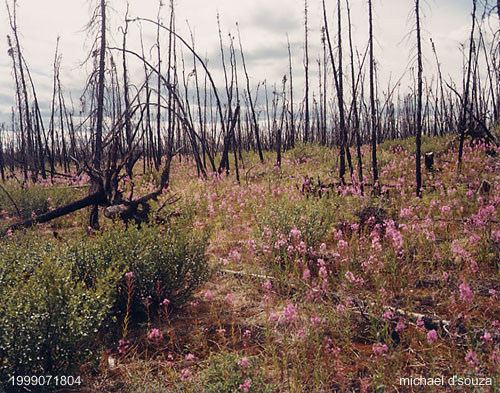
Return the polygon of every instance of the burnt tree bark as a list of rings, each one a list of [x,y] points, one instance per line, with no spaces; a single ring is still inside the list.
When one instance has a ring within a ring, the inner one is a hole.
[[[422,78],[423,69],[422,64],[421,31],[420,24],[420,1],[416,0],[415,5],[416,24],[417,44],[417,66],[418,70],[417,93],[416,131],[416,193],[417,197],[421,196],[422,181],[421,166],[421,145],[422,123],[422,87],[423,83]]]
[[[106,4],[105,0],[100,0],[100,43],[99,54],[98,77],[97,87],[98,91],[97,96],[97,104],[96,125],[94,135],[94,145],[93,160],[92,164],[95,171],[99,172],[101,168],[102,152],[102,139],[103,129],[104,107],[105,60],[106,48]],[[94,229],[99,229],[98,204],[94,204],[91,210],[89,220],[89,226]],[[90,195],[102,193],[103,185],[96,176],[91,177]]]

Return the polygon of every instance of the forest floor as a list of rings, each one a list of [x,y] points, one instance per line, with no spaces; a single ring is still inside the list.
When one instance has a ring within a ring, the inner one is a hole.
[[[268,152],[262,165],[255,154],[243,153],[239,185],[233,174],[199,179],[194,162],[184,159],[174,161],[170,191],[181,198],[171,209],[189,218],[193,230],[208,233],[207,253],[213,273],[183,307],[170,314],[147,315],[149,321],[132,325],[128,332],[126,349],[118,342],[100,355],[93,367],[83,365],[80,372],[85,382],[78,392],[207,392],[363,392],[464,391],[500,392],[500,149],[480,144],[466,146],[460,173],[457,166],[457,144],[449,138],[424,138],[423,151],[434,151],[434,168],[424,171],[422,198],[415,197],[415,148],[412,140],[386,142],[379,147],[380,192],[367,183],[362,191],[356,181],[358,172],[346,177],[346,185],[338,185],[338,156],[331,149],[304,144],[284,153],[281,168],[275,165],[275,155]],[[49,237],[55,230],[59,239],[71,236],[86,218],[84,211],[43,226]],[[137,194],[147,190],[154,176],[143,176],[134,180]],[[370,179],[368,160],[364,160],[364,177]],[[362,146],[363,157],[369,157],[369,146]]]

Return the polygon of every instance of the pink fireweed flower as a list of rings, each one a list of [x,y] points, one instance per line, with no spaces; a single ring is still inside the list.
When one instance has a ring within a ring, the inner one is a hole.
[[[411,217],[412,212],[409,208],[405,208],[403,207],[400,212],[400,217],[403,218],[407,218]]]
[[[212,292],[209,290],[207,290],[204,295],[204,296],[207,301],[211,301],[212,300],[214,296]]]
[[[301,238],[301,231],[299,230],[295,227],[291,230],[289,235],[291,240],[295,241],[299,241]]]
[[[249,367],[250,365],[249,361],[247,357],[243,357],[242,359],[238,361],[238,365],[243,368]]]
[[[292,323],[296,318],[296,305],[292,304],[289,304],[289,305],[285,307],[283,311],[283,315],[285,322],[290,323]]]
[[[401,318],[400,318],[397,323],[395,330],[398,332],[400,332],[406,328],[406,324],[405,324],[403,319]]]
[[[118,347],[118,351],[120,354],[124,354],[129,348],[130,346],[130,342],[129,340],[125,340],[121,339],[120,338]]]
[[[342,304],[338,304],[336,309],[338,313],[343,313],[345,312],[345,308]]]
[[[9,238],[12,238],[13,236],[13,231],[10,229],[8,229],[6,233]]]
[[[320,248],[320,252],[322,253],[326,253],[327,247],[325,243],[321,243]]]
[[[477,234],[473,234],[469,236],[469,242],[473,244],[479,242],[481,238]]]
[[[353,273],[349,271],[348,270],[345,274],[346,279],[351,283],[355,283],[356,281],[356,279]]]
[[[268,318],[268,321],[271,323],[277,323],[279,320],[279,316],[275,313],[271,313]]]
[[[163,337],[159,330],[155,328],[156,329],[152,329],[148,337],[149,337],[149,339],[154,341],[158,341]]]
[[[480,339],[486,342],[493,342],[493,339],[491,335],[487,330],[480,338],[482,338]]]
[[[388,356],[386,354],[388,350],[388,348],[386,344],[384,343],[378,342],[372,345],[372,350],[376,357],[384,356]]]
[[[394,312],[391,310],[389,309],[384,312],[383,317],[384,319],[389,320],[393,318],[394,316]]]
[[[462,283],[459,287],[460,295],[460,299],[465,303],[470,303],[473,301],[474,297],[474,295],[472,291],[467,283]]]
[[[170,300],[165,298],[161,303],[160,305],[166,307],[170,304]]]
[[[302,241],[301,241],[298,246],[297,249],[299,253],[299,254],[304,255],[306,253],[307,249],[306,244]]]
[[[348,242],[347,242],[344,240],[339,240],[338,243],[338,247],[341,248],[347,248],[348,246]]]
[[[246,379],[243,384],[240,384],[238,390],[240,390],[246,393],[248,392],[251,386],[251,383],[249,379]]]
[[[303,280],[308,280],[310,277],[310,271],[307,269],[305,269],[302,276]]]
[[[420,316],[417,321],[417,326],[419,329],[423,329],[425,324],[424,323],[423,319]]]
[[[465,361],[471,365],[475,366],[478,362],[477,354],[474,351],[470,350],[469,350],[465,358]]]
[[[272,284],[270,280],[269,279],[267,280],[262,284],[263,288],[264,288],[269,291],[272,289]]]
[[[190,353],[186,355],[185,358],[186,361],[191,361],[195,359],[195,356],[191,353]]]
[[[186,382],[192,382],[192,374],[190,370],[186,368],[185,368],[181,370],[180,377],[179,377],[181,381]]]
[[[328,272],[325,266],[322,266],[319,270],[318,275],[323,278],[329,277],[328,276]]]
[[[310,318],[310,326],[313,327],[317,325],[319,325],[325,322],[325,319],[317,316]]]
[[[438,336],[436,330],[432,329],[427,334],[427,341],[431,344],[432,344],[438,341]]]
[[[134,276],[134,274],[131,270],[129,273],[128,271],[125,275],[126,278],[128,279],[132,279]]]

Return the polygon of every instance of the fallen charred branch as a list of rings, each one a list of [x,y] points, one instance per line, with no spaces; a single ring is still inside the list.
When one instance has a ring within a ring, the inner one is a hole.
[[[123,198],[118,190],[118,171],[109,172],[104,176],[99,179],[101,185],[100,190],[72,203],[65,205],[43,214],[9,225],[3,234],[4,236],[9,230],[11,231],[30,227],[36,224],[42,224],[84,208],[94,205],[105,206],[104,216],[108,218],[118,217],[127,223],[132,220],[139,224],[149,220],[150,207],[149,202],[152,200],[157,200],[158,196],[162,194],[163,190],[168,188],[169,182],[171,160],[180,149],[176,152],[168,156],[162,173],[159,187],[154,191],[135,200],[128,200]],[[175,203],[178,199],[170,200],[169,198],[170,203]],[[97,176],[94,170],[90,175]],[[118,168],[122,168],[121,164]]]
[[[106,199],[104,191],[101,190],[75,202],[60,207],[48,212],[26,220],[9,225],[7,230],[16,230],[24,228],[28,228],[39,223],[45,223],[84,208],[92,205],[105,203]]]

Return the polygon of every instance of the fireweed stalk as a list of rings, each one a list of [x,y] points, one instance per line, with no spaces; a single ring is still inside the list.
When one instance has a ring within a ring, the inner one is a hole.
[[[123,323],[123,327],[122,340],[125,341],[128,331],[128,326],[130,321],[131,301],[134,291],[134,276],[133,272],[129,272],[125,274],[125,289],[127,297],[126,312]]]

